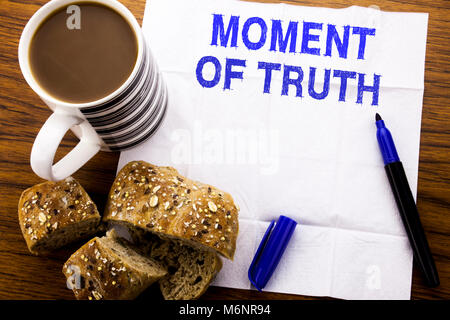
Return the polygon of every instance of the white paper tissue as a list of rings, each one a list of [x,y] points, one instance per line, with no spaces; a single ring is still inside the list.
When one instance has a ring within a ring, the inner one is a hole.
[[[143,28],[169,89],[168,114],[160,130],[148,142],[121,154],[119,168],[131,160],[145,160],[155,164],[173,166],[190,178],[209,183],[230,193],[240,207],[240,230],[234,262],[226,261],[214,284],[225,287],[251,289],[247,271],[257,247],[270,221],[283,214],[295,219],[299,224],[279,265],[265,289],[269,291],[350,299],[409,299],[412,273],[412,254],[392,196],[376,141],[375,112],[379,112],[391,129],[413,190],[416,195],[427,25],[428,15],[419,13],[394,13],[353,6],[345,9],[314,8],[279,4],[265,4],[225,0],[148,0],[146,8]],[[365,87],[374,86],[378,74],[379,88],[376,98],[370,88],[357,88],[362,74]],[[311,67],[315,69],[315,97],[309,86]],[[329,70],[329,91],[325,97],[319,95],[327,82],[325,70]],[[299,67],[303,73],[300,98],[295,81],[300,76]],[[268,68],[272,68],[269,93],[265,92]],[[347,86],[343,93],[342,71],[347,72]],[[362,100],[358,101],[358,91],[362,91]],[[332,46],[327,56],[327,42]]]

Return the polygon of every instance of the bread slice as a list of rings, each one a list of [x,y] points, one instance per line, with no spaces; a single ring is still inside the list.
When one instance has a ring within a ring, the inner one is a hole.
[[[141,228],[137,228],[127,222],[121,225],[128,228],[128,232],[133,243],[146,255],[159,262],[167,268],[168,274],[159,281],[160,289],[165,300],[185,300],[198,299],[207,289],[215,277],[222,267],[222,263],[217,253],[200,248],[195,248],[188,245],[179,240],[174,239],[162,238],[155,234],[148,232]]]
[[[113,300],[127,300],[135,298],[153,283],[166,275],[167,271],[157,262],[147,257],[142,256],[115,237],[106,236],[100,238],[96,237],[88,242],[72,255],[64,265],[63,272],[67,278],[67,284],[73,291],[77,299],[81,299],[98,300],[102,299]]]
[[[115,223],[126,222],[165,237],[176,238],[188,242],[193,246],[198,246],[218,253],[229,259],[233,259],[238,231],[238,209],[230,195],[209,185],[191,180],[180,175],[173,167],[158,167],[142,161],[134,161],[129,163],[118,173],[110,192],[104,215],[104,221]]]
[[[207,289],[215,277],[222,267],[222,263],[217,254],[209,251],[196,249],[185,245],[181,245],[171,241],[169,245],[155,246],[150,256],[167,263],[170,271],[176,271],[172,274],[170,274],[159,281],[161,292],[166,300],[187,300],[199,298]],[[173,265],[168,262],[173,260]]]
[[[99,225],[101,218],[96,206],[82,187],[75,179],[70,177],[58,182],[45,182],[26,189],[21,195],[18,206],[18,216],[20,225],[24,238],[31,253],[38,255],[43,255],[48,253],[67,244],[89,237],[95,234]]]

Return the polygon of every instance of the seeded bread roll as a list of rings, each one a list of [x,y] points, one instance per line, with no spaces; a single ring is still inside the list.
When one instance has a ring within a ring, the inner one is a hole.
[[[160,264],[153,260],[139,254],[115,237],[106,236],[101,238],[96,237],[84,245],[70,257],[63,267],[63,272],[67,279],[67,284],[73,291],[77,299],[81,299],[98,300],[102,299],[109,300],[129,300],[135,298],[153,283],[163,277],[167,272]]]
[[[168,274],[159,281],[160,289],[163,295],[166,300],[185,300],[198,299],[207,289],[215,277],[222,267],[222,262],[216,252],[184,245],[181,241],[162,239],[156,235],[128,224],[123,225],[128,225],[128,232],[133,243],[147,256],[159,262],[168,270]]]
[[[238,209],[230,195],[209,185],[194,181],[180,175],[173,167],[158,167],[142,161],[134,161],[127,164],[118,174],[111,189],[104,216],[104,221],[115,223],[126,222],[164,237],[174,238],[189,242],[190,246],[197,246],[218,252],[227,258],[233,259],[238,231]]]
[[[19,201],[18,210],[18,216],[20,225],[24,238],[31,253],[38,255],[46,254],[53,250],[61,247],[65,245],[93,235],[97,230],[101,217],[96,206],[92,201],[87,193],[75,179],[70,177],[58,182],[46,182],[39,184],[27,189],[23,192]]]

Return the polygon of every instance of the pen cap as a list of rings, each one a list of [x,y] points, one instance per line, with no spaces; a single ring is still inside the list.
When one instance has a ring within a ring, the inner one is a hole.
[[[248,276],[251,283],[260,291],[264,288],[272,275],[278,264],[289,242],[297,224],[297,222],[285,216],[281,215],[275,224],[275,220],[272,221],[265,233],[258,248],[248,271]]]

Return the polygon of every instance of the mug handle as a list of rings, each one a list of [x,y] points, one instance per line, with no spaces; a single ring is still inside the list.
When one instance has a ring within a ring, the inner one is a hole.
[[[91,133],[93,130],[88,122],[80,117],[73,115],[60,112],[54,112],[47,120],[41,129],[36,138],[32,148],[30,160],[33,171],[39,176],[44,179],[52,181],[58,181],[66,178],[74,173],[97,153],[101,147],[98,141],[97,142]],[[67,155],[55,164],[53,163],[56,152],[60,143],[67,131],[75,125],[79,125],[81,130],[80,141]]]

